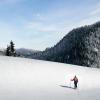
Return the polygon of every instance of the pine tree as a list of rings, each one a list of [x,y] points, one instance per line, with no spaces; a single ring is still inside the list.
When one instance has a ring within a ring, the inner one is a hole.
[[[10,46],[7,46],[6,53],[7,56],[10,56]]]
[[[12,42],[11,40],[10,45],[11,53],[13,54],[15,52],[13,40]]]
[[[10,44],[10,46],[7,46],[6,53],[7,56],[16,56],[15,48],[13,47],[15,47],[13,41],[11,41]]]
[[[11,56],[16,56],[15,47],[14,49],[15,46],[13,45],[15,45],[11,39],[10,46],[11,52]]]

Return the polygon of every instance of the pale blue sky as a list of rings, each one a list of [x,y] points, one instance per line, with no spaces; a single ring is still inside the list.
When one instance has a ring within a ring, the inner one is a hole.
[[[74,28],[84,25],[92,24],[93,23],[97,21],[100,21],[100,0],[0,0],[0,48],[5,48],[11,39],[12,40],[15,42],[16,46],[16,48],[23,48],[21,47],[38,50],[43,50],[47,47],[50,47],[57,43],[57,42],[71,30]]]

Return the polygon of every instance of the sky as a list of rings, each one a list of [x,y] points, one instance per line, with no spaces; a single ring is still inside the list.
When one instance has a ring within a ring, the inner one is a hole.
[[[14,41],[15,45],[15,48],[26,48],[36,50],[44,50],[49,47],[51,47],[61,40],[66,34],[74,28],[76,28],[82,26],[87,25],[100,21],[100,0],[0,0],[0,48],[6,48],[9,43],[11,40]]]

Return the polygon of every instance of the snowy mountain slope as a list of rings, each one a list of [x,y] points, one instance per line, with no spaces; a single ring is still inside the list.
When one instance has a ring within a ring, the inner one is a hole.
[[[57,63],[51,62],[42,61],[22,58],[17,58],[0,56],[0,100],[99,100],[100,98],[100,69],[90,68],[72,65],[64,64]],[[69,80],[75,75],[77,75],[79,79],[78,89],[77,90],[67,87],[73,87],[73,83]]]
[[[86,26],[76,28],[72,30],[61,39],[57,44],[50,48],[48,48],[42,52],[36,53],[36,54],[34,53],[32,58],[36,59],[40,59],[49,61],[60,62],[64,63],[77,65],[91,67],[95,67],[100,68],[100,21],[98,22],[97,22],[91,25],[84,25]]]

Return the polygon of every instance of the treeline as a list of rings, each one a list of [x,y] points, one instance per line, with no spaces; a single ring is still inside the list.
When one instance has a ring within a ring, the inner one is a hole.
[[[95,24],[82,27],[74,29],[67,34],[64,38],[53,47],[49,48],[42,52],[34,54],[33,57],[33,58],[45,60],[59,62],[72,64],[84,66],[93,67],[100,67],[100,22],[96,23]]]

